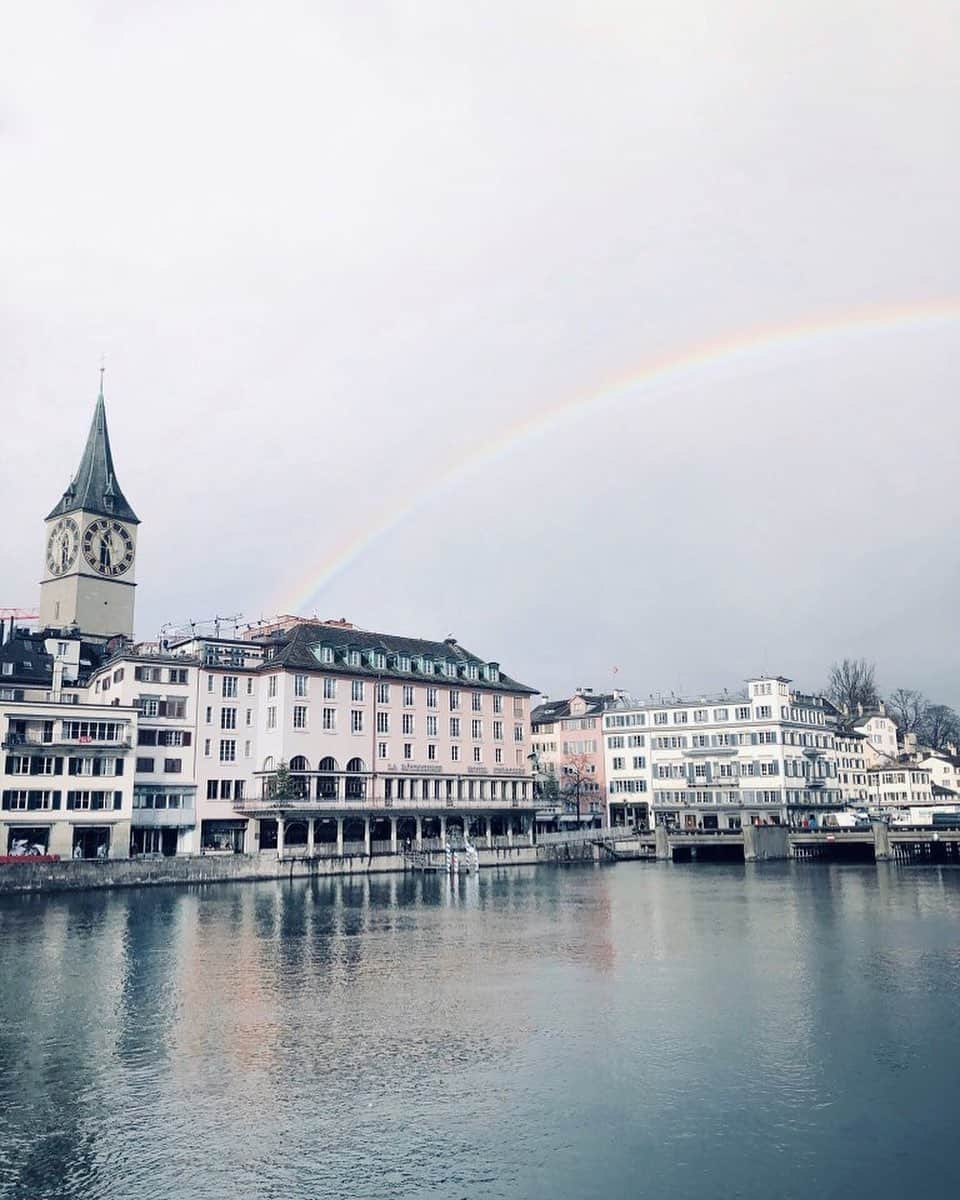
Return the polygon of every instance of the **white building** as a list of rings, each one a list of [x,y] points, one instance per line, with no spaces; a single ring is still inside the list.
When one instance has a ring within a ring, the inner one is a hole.
[[[793,691],[787,678],[750,679],[745,695],[665,701],[604,713],[604,735],[611,823],[626,823],[647,805],[653,823],[682,828],[739,828],[744,823],[766,821],[796,825],[842,806],[831,712],[823,698]]]

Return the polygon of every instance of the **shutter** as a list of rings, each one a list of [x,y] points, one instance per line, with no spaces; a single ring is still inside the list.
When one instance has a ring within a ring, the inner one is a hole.
[[[11,799],[10,792],[4,789],[2,796],[2,810],[10,810]]]
[[[114,810],[120,810],[122,806],[122,791],[115,791],[114,794],[114,805],[113,803]]]
[[[61,807],[61,798],[62,794],[60,790],[55,790],[52,794],[52,808],[58,811]]]
[[[124,772],[124,759],[118,757],[115,761],[115,774],[118,776],[122,776]]]
[[[163,717],[167,716],[167,700],[159,700],[158,703],[158,716]]]
[[[192,731],[186,731],[183,735],[182,745],[186,747],[192,744]]]
[[[14,772],[13,768],[14,764],[14,760],[13,757],[8,755],[5,761],[5,774],[12,775]]]
[[[55,758],[55,762],[54,775],[63,775],[63,759],[64,758],[60,757]]]

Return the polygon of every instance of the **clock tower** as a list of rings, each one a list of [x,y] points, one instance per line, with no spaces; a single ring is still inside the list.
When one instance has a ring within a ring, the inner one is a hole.
[[[63,495],[46,520],[46,539],[39,619],[40,629],[72,630],[98,639],[119,635],[133,637],[136,537],[139,521],[121,491],[115,474],[108,435],[101,379],[101,388],[80,466]]]

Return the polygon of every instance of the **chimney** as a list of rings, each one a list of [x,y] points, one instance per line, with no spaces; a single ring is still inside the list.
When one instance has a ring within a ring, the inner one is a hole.
[[[62,657],[58,655],[54,658],[52,680],[52,700],[58,703],[62,698],[62,694],[64,670],[64,662]]]

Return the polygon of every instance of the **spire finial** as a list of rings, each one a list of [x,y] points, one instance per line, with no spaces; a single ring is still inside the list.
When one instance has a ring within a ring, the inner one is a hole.
[[[103,399],[104,385],[105,363],[105,355],[101,354],[101,362],[99,370],[100,376],[99,396]]]

